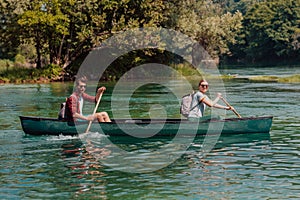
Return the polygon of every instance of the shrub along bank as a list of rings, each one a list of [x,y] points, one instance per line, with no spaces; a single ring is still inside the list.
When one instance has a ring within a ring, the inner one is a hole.
[[[65,74],[64,70],[60,67],[56,65],[50,64],[52,65],[47,65],[41,69],[32,68],[20,67],[12,66],[8,65],[0,67],[0,83],[28,83],[41,82],[45,83],[53,81],[62,81],[64,78],[64,74]]]

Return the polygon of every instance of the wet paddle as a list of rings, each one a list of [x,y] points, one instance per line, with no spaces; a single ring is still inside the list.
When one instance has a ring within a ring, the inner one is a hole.
[[[93,114],[94,116],[97,110],[102,96],[103,92],[101,93],[100,94],[100,95],[98,99],[97,103],[93,112]],[[85,132],[86,134],[88,132],[91,126],[92,122],[93,121],[89,121],[88,127],[87,128]]]
[[[229,107],[233,107],[224,99],[225,98],[221,96],[220,99]],[[235,109],[231,110],[239,117],[237,118],[241,118],[241,116]]]

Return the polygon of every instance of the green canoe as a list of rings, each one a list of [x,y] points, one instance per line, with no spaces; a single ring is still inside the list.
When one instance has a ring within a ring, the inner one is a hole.
[[[111,123],[103,122],[104,123],[93,122],[90,129],[91,132],[97,132],[112,136],[124,136],[129,135],[138,137],[159,136],[174,136],[178,133],[184,135],[204,135],[208,133],[236,134],[253,133],[269,133],[272,123],[272,116],[267,116],[265,117],[256,117],[240,118],[220,119],[208,118],[194,122],[183,119],[114,119]],[[80,133],[84,133],[88,125],[88,122],[80,122],[76,123],[67,121],[60,120],[53,118],[27,117],[25,116],[20,116],[20,118],[23,130],[26,134],[35,135],[76,135]]]

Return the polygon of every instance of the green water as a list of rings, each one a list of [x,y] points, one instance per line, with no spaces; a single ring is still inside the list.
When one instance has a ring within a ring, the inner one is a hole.
[[[255,116],[270,115],[274,116],[273,124],[270,134],[257,134],[221,136],[213,149],[204,158],[200,156],[203,137],[197,137],[186,151],[176,161],[161,169],[146,173],[126,173],[105,165],[86,149],[85,142],[78,137],[29,136],[23,133],[18,115],[53,117],[57,116],[59,105],[72,91],[73,85],[68,83],[5,85],[0,85],[0,186],[0,199],[159,199],[298,199],[300,195],[300,151],[299,96],[300,84],[268,83],[254,83],[239,81],[227,81],[225,85],[228,100],[242,116]],[[178,102],[168,89],[156,85],[138,89],[131,95],[130,106],[130,114],[134,117],[149,117],[149,108],[156,109],[158,115],[162,107],[168,117],[178,117]],[[157,149],[163,144],[169,142],[168,138],[130,140],[124,138],[110,138],[113,143],[128,151],[135,151],[146,152]],[[111,98],[112,83],[104,83],[108,90],[102,98],[99,110],[106,110],[112,115],[110,102],[115,99]],[[254,73],[250,70],[238,70],[224,70],[223,73],[238,73],[244,75],[250,75]],[[267,75],[276,73],[281,74],[284,70],[263,69],[258,73]],[[107,152],[98,143],[103,159],[109,159]],[[87,104],[83,110],[87,113],[91,113],[94,105]],[[124,101],[121,94],[116,101]],[[227,117],[234,117],[234,113],[227,113]],[[92,94],[94,89],[89,88],[88,92]],[[153,108],[157,104],[162,105]]]

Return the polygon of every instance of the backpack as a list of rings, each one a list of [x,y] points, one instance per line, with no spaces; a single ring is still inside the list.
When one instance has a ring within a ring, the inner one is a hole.
[[[192,100],[194,95],[194,91],[193,93],[187,94],[183,96],[182,95],[182,99],[180,109],[180,115],[181,113],[184,117],[188,117],[189,114],[191,110],[193,110],[200,102],[192,108],[191,109]]]
[[[65,102],[61,103],[60,110],[58,114],[58,119],[60,120],[67,119],[66,110],[66,104],[68,97],[67,99],[66,97]],[[75,96],[73,94],[70,96]]]
[[[66,119],[66,113],[65,115],[66,106],[66,102],[65,102],[61,103],[61,105],[60,110],[58,114],[58,118],[59,120]]]
[[[180,109],[180,115],[181,113],[184,117],[188,117],[188,116],[190,112],[190,108],[192,101],[193,97],[193,93],[185,95],[182,97]]]

